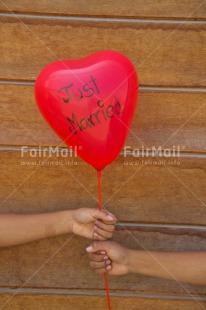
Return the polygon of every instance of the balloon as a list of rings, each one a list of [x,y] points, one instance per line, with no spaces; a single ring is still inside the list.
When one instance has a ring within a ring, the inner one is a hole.
[[[138,78],[134,67],[130,60],[120,53],[113,51],[102,51],[81,59],[57,61],[46,66],[40,73],[35,84],[35,95],[38,106],[43,116],[56,133],[70,148],[75,149],[78,155],[97,170],[100,171],[117,157],[123,146],[127,136],[135,110],[138,92]]]

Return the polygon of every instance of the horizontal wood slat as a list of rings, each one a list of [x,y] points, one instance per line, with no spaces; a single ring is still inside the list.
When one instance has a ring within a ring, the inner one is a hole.
[[[44,0],[37,0],[33,3],[29,1],[23,0],[16,1],[14,0],[5,0],[0,3],[0,10],[9,12],[11,11],[18,12],[48,14],[55,14],[83,16],[97,16],[101,17],[103,16],[124,17],[147,18],[169,18],[206,19],[206,7],[205,3],[197,0],[190,0],[189,2],[185,0],[181,1],[176,0],[171,2],[170,0],[163,0],[157,1],[147,0],[143,2],[140,0],[129,0],[126,2],[122,0],[113,1],[111,0],[105,0],[101,2],[97,0],[87,1],[78,0],[74,1],[61,0],[61,3],[57,0],[48,1]]]
[[[56,20],[52,19],[1,17],[1,38],[2,42],[0,79],[6,79],[35,80],[38,74],[45,65],[59,59],[69,59],[83,57],[92,53],[102,50],[112,49],[121,52],[130,58],[138,71],[141,85],[184,86],[204,87],[206,84],[205,76],[206,70],[204,59],[206,52],[206,24],[198,25],[148,23],[100,22],[88,21]]]
[[[85,249],[91,241],[75,236],[68,235],[60,237],[52,238],[17,247],[7,248],[0,249],[0,287],[16,287],[23,286],[24,288],[28,287],[39,288],[43,287],[47,288],[88,289],[104,289],[104,284],[103,277],[98,275],[91,269]],[[115,233],[114,240],[119,242],[128,247],[136,249],[141,249],[165,251],[206,251],[206,231],[202,232],[177,229],[149,229],[137,228],[132,231],[126,231],[123,229]],[[137,292],[152,293],[181,294],[185,296],[191,296],[191,294],[206,294],[206,287],[178,283],[176,280],[169,280],[132,274],[122,276],[109,276],[109,285],[111,290],[123,290]]]
[[[93,296],[75,295],[35,294],[35,295],[26,293],[28,294],[17,294],[13,299],[11,294],[1,294],[0,299],[0,306],[3,305],[5,310],[11,310],[9,309],[19,310],[23,308],[33,310],[43,310],[45,309],[56,310],[57,308],[63,310],[79,310],[84,304],[84,310],[90,310],[95,308],[102,309],[107,309],[106,300],[104,296]],[[186,310],[190,309],[195,310],[201,310],[205,308],[206,302],[195,300],[181,300],[157,299],[153,298],[149,299],[141,298],[128,297],[124,296],[121,297],[111,296],[111,304],[113,309],[125,310],[126,309],[135,310],[141,308],[142,310],[146,310],[150,309],[155,310]]]
[[[142,166],[142,159],[120,157],[112,164],[103,170],[102,191],[104,205],[117,216],[118,220],[125,221],[153,223],[201,224],[206,225],[206,194],[205,190],[206,166],[206,159],[180,158],[167,159],[163,163],[163,159],[145,158]],[[26,152],[21,155],[21,151],[1,151],[0,179],[2,184],[0,188],[1,206],[0,213],[11,212],[39,212],[82,207],[97,207],[97,186],[96,171],[84,162],[75,158],[52,157],[48,159],[41,157],[34,158],[35,153]]]
[[[206,132],[205,128],[206,118],[206,93],[202,93],[154,92],[141,90],[136,111],[131,130],[125,145],[130,146],[131,150],[135,148],[150,148],[153,146],[158,147],[162,145],[166,148],[180,147],[180,151],[189,152],[206,152]],[[37,107],[34,97],[34,87],[30,86],[0,85],[0,90],[2,95],[0,101],[0,120],[1,124],[0,133],[0,145],[47,145],[59,145],[63,146],[61,141],[53,132],[42,117]]]

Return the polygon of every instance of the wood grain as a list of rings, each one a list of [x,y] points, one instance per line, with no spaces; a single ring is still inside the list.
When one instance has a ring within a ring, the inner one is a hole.
[[[166,148],[180,147],[180,151],[187,152],[206,152],[206,132],[205,128],[206,118],[206,93],[190,93],[168,92],[154,92],[141,90],[139,97],[138,104],[130,133],[125,144],[133,149],[151,148],[153,145],[157,148],[162,145]],[[37,107],[34,97],[34,88],[30,86],[0,85],[0,90],[2,94],[0,101],[0,120],[1,124],[0,133],[0,145],[26,145],[35,146],[44,145],[63,145],[59,138],[53,132],[42,117]]]
[[[120,221],[127,221],[149,223],[195,224],[206,225],[206,194],[205,190],[206,174],[206,159],[187,158],[161,159],[149,158],[139,159],[118,157],[120,158],[103,171],[102,190],[104,206],[114,213]],[[54,210],[70,209],[80,207],[97,207],[97,184],[96,171],[84,162],[75,158],[52,157],[47,159],[38,155],[34,157],[35,151],[26,152],[21,155],[21,151],[1,151],[0,180],[2,184],[0,190],[1,204],[0,213],[9,212],[13,213],[18,212],[48,212]]]
[[[0,294],[0,306],[5,304],[3,309],[8,310],[12,309],[17,310],[25,309],[38,310],[42,310],[46,309],[55,310],[58,308],[62,310],[79,310],[84,304],[84,310],[90,310],[95,308],[93,307],[98,307],[99,310],[103,310],[107,308],[106,301],[104,296],[98,296],[70,295],[44,294],[42,291],[42,294],[20,294],[16,295],[12,300],[11,295],[7,294]],[[142,310],[146,310],[150,309],[155,310],[202,310],[206,305],[206,303],[202,301],[188,300],[179,300],[159,299],[152,298],[148,299],[131,297],[121,297],[111,296],[111,304],[113,309],[125,310],[126,309],[136,310],[141,308]]]
[[[134,64],[139,74],[140,81],[141,85],[183,86],[204,87],[206,83],[205,77],[206,67],[204,60],[204,56],[206,53],[206,25],[184,24],[179,25],[167,23],[113,22],[74,20],[58,20],[46,18],[18,18],[14,17],[1,17],[1,38],[2,42],[1,55],[1,66],[0,79],[29,80],[35,80],[38,74],[44,66],[51,62],[61,59],[65,59],[80,58],[101,50],[116,50],[128,56]]]
[[[72,0],[68,1],[64,0],[59,1],[55,0],[50,1],[44,0],[37,0],[33,3],[25,0],[21,0],[17,1],[13,0],[5,0],[0,3],[0,10],[4,12],[15,12],[48,14],[84,16],[96,16],[100,17],[105,16],[110,17],[149,18],[176,18],[199,19],[206,19],[206,7],[205,3],[197,0],[184,1],[173,0],[172,2],[168,0],[161,0],[157,1],[147,0],[143,2],[140,0],[129,0],[126,2],[122,0],[116,0],[115,3],[111,0],[105,0],[101,2],[97,0],[88,1],[76,0]]]
[[[17,287],[50,288],[73,289],[91,289],[98,290],[104,288],[104,282],[102,276],[97,275],[90,267],[85,248],[90,244],[90,241],[83,238],[69,235],[47,239],[21,246],[1,249],[0,262],[0,287]],[[159,251],[206,251],[206,231],[199,232],[199,231],[175,229],[157,229],[153,228],[147,229],[138,227],[133,230],[129,230],[125,231],[125,228],[115,233],[114,239],[125,246],[135,249],[143,249]],[[136,292],[174,294],[181,294],[185,296],[190,296],[194,294],[206,295],[206,287],[178,283],[176,280],[168,280],[152,277],[147,277],[135,274],[129,274],[124,276],[109,276],[109,284],[111,290],[123,290]]]

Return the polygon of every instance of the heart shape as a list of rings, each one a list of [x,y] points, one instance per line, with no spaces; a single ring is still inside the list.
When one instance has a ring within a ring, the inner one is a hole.
[[[50,64],[41,71],[35,83],[35,96],[40,110],[45,119],[61,139],[70,147],[77,152],[80,157],[99,171],[112,162],[119,154],[124,144],[134,115],[138,93],[138,78],[134,67],[130,60],[120,53],[113,51],[103,51],[94,54],[82,59],[58,61]]]

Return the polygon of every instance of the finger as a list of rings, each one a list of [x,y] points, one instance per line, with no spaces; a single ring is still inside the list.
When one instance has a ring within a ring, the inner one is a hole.
[[[86,249],[87,252],[90,253],[95,253],[96,251],[107,252],[108,249],[109,251],[110,246],[110,242],[108,241],[99,242],[101,241],[96,241],[94,242],[89,246]]]
[[[94,269],[98,269],[107,268],[107,266],[111,265],[111,260],[106,260],[108,261],[96,262],[94,261],[90,261],[90,267]]]
[[[106,219],[107,220],[102,220],[104,223],[109,224],[115,224],[117,221],[116,217],[110,212],[108,210],[104,210],[103,208],[102,212],[106,214],[107,218],[113,218],[114,219],[108,222],[108,220]]]
[[[102,236],[102,237],[107,239],[112,237],[113,233],[114,232],[109,232],[105,231],[100,228],[96,226],[94,226],[94,235],[96,234]]]
[[[107,233],[107,235],[108,236],[103,236],[98,233],[94,232],[93,235],[93,239],[97,241],[106,241],[112,238],[112,233]],[[104,234],[106,235],[106,233]]]
[[[93,210],[93,217],[98,220],[101,220],[108,223],[112,224],[116,223],[117,220],[116,220],[115,216],[108,212],[107,211]]]
[[[88,256],[90,260],[98,262],[104,261],[108,259],[108,256],[106,255],[97,254],[93,253],[89,253]]]
[[[94,254],[98,254],[98,255],[102,254],[103,255],[107,255],[106,251],[101,250],[97,250]]]
[[[115,226],[112,224],[106,224],[101,221],[102,220],[96,220],[95,222],[95,226],[96,226],[104,230],[109,232],[113,232],[115,230]]]
[[[112,266],[110,265],[104,268],[96,269],[95,268],[95,272],[98,274],[102,274],[106,273],[112,269]]]

